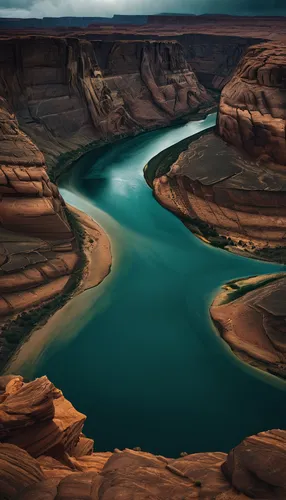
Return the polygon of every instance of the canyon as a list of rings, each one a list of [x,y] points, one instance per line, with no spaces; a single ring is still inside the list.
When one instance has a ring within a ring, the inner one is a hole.
[[[177,459],[163,457],[144,452],[140,448],[101,453],[94,452],[94,442],[82,433],[83,427],[86,417],[75,409],[59,390],[45,376],[27,383],[19,376],[10,375],[5,377],[0,377],[0,414],[1,418],[0,471],[0,486],[2,495],[6,500],[43,499],[101,499],[160,498],[170,498],[177,500],[184,498],[198,498],[222,500],[255,498],[260,499],[282,500],[286,494],[285,471],[285,448],[286,432],[281,430],[271,430],[247,438],[229,453],[199,453],[192,455],[184,453]]]
[[[84,290],[87,276],[94,272],[97,278],[90,277],[88,286],[100,283],[109,272],[111,264],[110,247],[104,232],[95,222],[91,222],[83,215],[66,207],[56,185],[50,181],[49,174],[55,180],[64,168],[89,148],[150,129],[167,126],[176,121],[187,120],[192,116],[202,116],[215,106],[214,100],[199,82],[184,57],[181,46],[176,42],[93,42],[85,40],[27,36],[0,41],[1,151],[1,239],[2,245],[0,314],[2,325],[0,357],[2,369],[17,346],[28,335],[35,324],[43,321],[66,302],[78,289]]]
[[[127,27],[93,26],[83,29],[64,28],[20,31],[12,35],[4,30],[0,30],[0,191],[1,195],[0,310],[1,327],[0,346],[0,370],[36,325],[40,326],[75,294],[100,283],[109,273],[112,259],[108,236],[96,222],[76,209],[66,205],[56,185],[58,177],[87,151],[139,133],[201,119],[216,109],[221,91],[217,123],[214,130],[201,132],[165,150],[146,164],[145,176],[157,200],[180,218],[189,229],[205,241],[240,255],[285,263],[286,206],[285,201],[285,105],[286,31],[281,19],[272,24],[266,19],[250,24],[245,20],[220,20],[220,27],[206,18],[183,23],[166,24],[154,16],[147,25]],[[77,411],[45,376],[26,383],[20,375],[0,378],[0,489],[5,499],[52,498],[146,498],[200,498],[221,500],[256,498],[262,500],[285,498],[285,431],[271,430],[247,438],[227,455],[219,452],[201,453],[171,459],[134,449],[94,452],[93,441],[82,434],[85,416]],[[211,316],[222,337],[241,360],[280,378],[285,378],[285,274],[243,279],[227,283],[214,300],[210,310]]]

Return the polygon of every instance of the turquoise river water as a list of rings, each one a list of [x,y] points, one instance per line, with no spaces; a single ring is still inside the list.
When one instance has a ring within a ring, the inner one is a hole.
[[[110,236],[114,261],[111,274],[98,288],[88,291],[75,301],[63,318],[56,336],[48,342],[36,361],[30,362],[29,370],[34,377],[46,374],[74,405],[79,410],[88,415],[84,433],[95,439],[96,450],[141,446],[145,450],[175,457],[181,452],[214,451],[227,451],[247,435],[275,427],[285,427],[286,413],[285,384],[281,381],[241,363],[217,334],[210,321],[208,309],[214,295],[222,284],[234,278],[279,271],[282,267],[237,256],[206,245],[192,235],[180,221],[156,202],[143,177],[143,168],[147,161],[165,148],[214,124],[216,115],[211,115],[205,120],[145,134],[104,148],[100,157],[97,150],[80,160],[62,183],[61,191],[66,201],[91,214],[102,226]]]

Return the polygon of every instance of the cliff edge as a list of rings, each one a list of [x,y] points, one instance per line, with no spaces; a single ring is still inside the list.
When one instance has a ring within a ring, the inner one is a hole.
[[[116,500],[141,499],[165,499],[180,500],[184,498],[202,498],[208,500],[241,500],[251,498],[263,500],[283,500],[286,494],[286,432],[281,430],[272,430],[247,438],[227,455],[223,453],[199,453],[175,459],[152,455],[139,449],[97,453],[93,451],[94,442],[82,433],[85,417],[73,407],[45,376],[25,384],[22,377],[12,376],[0,377],[0,415],[2,424],[0,434],[0,494],[7,500],[77,499],[81,498],[97,500],[110,499]]]

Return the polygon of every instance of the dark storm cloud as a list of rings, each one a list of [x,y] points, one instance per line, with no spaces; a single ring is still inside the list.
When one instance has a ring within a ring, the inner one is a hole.
[[[28,8],[35,3],[35,0],[0,0],[0,8],[2,9],[6,8],[7,9],[13,9],[11,8],[17,9],[15,8],[23,9]]]
[[[116,0],[12,0],[0,0],[0,15],[13,16],[17,15],[22,16],[41,16],[86,15],[90,16],[119,14],[124,13],[136,13],[141,14],[148,13],[171,12],[200,14],[205,13],[247,14],[268,14],[277,15],[286,14],[286,0],[155,0]]]

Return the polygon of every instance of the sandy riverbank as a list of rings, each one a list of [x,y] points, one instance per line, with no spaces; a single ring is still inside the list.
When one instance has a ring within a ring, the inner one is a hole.
[[[81,224],[85,231],[85,235],[83,247],[86,263],[82,273],[82,278],[79,285],[71,295],[69,300],[60,308],[55,311],[45,320],[36,326],[14,355],[5,369],[5,373],[10,373],[24,369],[26,376],[32,375],[33,360],[35,360],[41,356],[45,350],[45,346],[47,345],[60,335],[63,337],[63,341],[68,340],[73,334],[73,329],[71,325],[68,329],[64,323],[63,318],[67,318],[74,323],[84,322],[88,316],[89,310],[93,307],[95,300],[93,288],[98,286],[110,273],[112,260],[111,247],[108,236],[100,225],[95,222],[90,216],[72,206],[68,205],[69,209],[73,215]],[[102,293],[98,291],[98,297]]]
[[[75,295],[96,286],[100,284],[109,273],[111,269],[112,257],[109,239],[102,227],[93,220],[90,216],[74,207],[68,204],[68,208],[81,224],[85,231],[86,235],[83,247],[84,247],[84,252],[87,262],[83,274],[81,284],[76,291]]]

